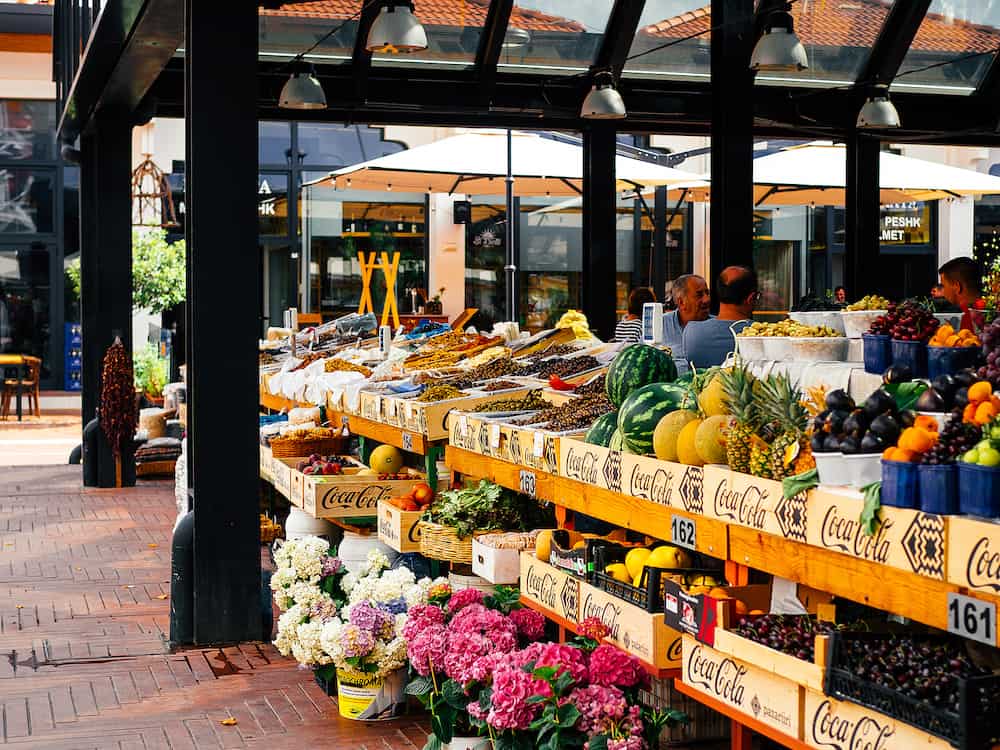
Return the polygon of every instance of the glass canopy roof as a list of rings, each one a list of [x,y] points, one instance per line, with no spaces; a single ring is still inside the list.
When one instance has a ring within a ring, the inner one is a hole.
[[[896,90],[966,95],[972,93],[983,79],[1000,47],[1000,0],[933,0],[891,86]],[[593,65],[603,44],[617,43],[604,37],[614,3],[610,0],[515,0],[500,50],[498,69],[509,74],[571,76],[585,72]],[[756,84],[765,86],[846,87],[856,84],[889,16],[894,0],[795,0],[792,4],[795,29],[807,51],[810,67],[800,73],[758,74]],[[635,36],[624,40],[628,50],[623,77],[707,82],[710,78],[710,38],[713,23],[708,0],[646,0]],[[308,56],[317,63],[350,62],[363,0],[296,0],[274,8],[260,8],[260,58],[282,60],[301,54],[330,31],[335,32]],[[375,55],[371,63],[378,67],[473,69],[492,0],[414,0],[415,11],[427,30],[429,48],[413,55]]]

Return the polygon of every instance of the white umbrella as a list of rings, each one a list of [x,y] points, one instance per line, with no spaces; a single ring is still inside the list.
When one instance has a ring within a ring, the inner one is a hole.
[[[753,163],[755,205],[845,205],[846,149],[843,145],[825,144],[806,144],[756,158]],[[925,201],[972,195],[1000,194],[1000,178],[977,172],[882,151],[880,155],[880,203],[889,204],[920,200]],[[692,189],[692,200],[709,201],[709,189]]]
[[[507,137],[504,131],[479,131],[452,136],[438,141],[334,171],[329,178],[338,189],[414,192],[460,193],[478,195],[504,193],[507,170]],[[581,146],[551,139],[530,133],[514,132],[512,140],[512,170],[517,195],[523,196],[578,195],[582,192],[583,150]],[[703,178],[699,175],[619,155],[616,159],[616,177],[618,190],[689,183]]]

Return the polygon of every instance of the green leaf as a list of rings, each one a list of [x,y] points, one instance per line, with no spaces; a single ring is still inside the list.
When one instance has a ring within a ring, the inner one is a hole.
[[[903,383],[887,384],[881,387],[891,394],[896,402],[897,408],[901,411],[913,409],[917,401],[924,391],[928,388],[927,384],[921,381],[916,380]]]
[[[559,668],[552,666],[547,666],[538,668],[533,671],[533,675],[537,678],[547,681],[551,681],[557,673]]]
[[[547,702],[550,699],[546,696],[538,695],[532,695],[526,699],[526,704],[533,705]]]
[[[434,684],[431,677],[417,676],[405,687],[405,693],[409,695],[419,696],[427,694],[432,692],[434,688]]]
[[[464,711],[471,699],[466,695],[462,685],[453,679],[448,679],[442,686],[442,695],[449,705],[461,711]]]
[[[440,715],[432,715],[431,720],[431,728],[434,735],[444,744],[450,743],[453,736],[453,724]]]
[[[864,533],[868,536],[873,536],[876,532],[880,523],[881,497],[881,481],[876,481],[862,488],[862,492],[864,497],[864,505],[859,519]]]
[[[607,750],[608,738],[605,734],[592,736],[589,740],[589,750]]]
[[[568,729],[575,725],[581,715],[580,711],[575,705],[567,703],[557,709],[557,715],[559,726]]]
[[[817,470],[814,468],[800,474],[784,478],[782,481],[782,491],[785,499],[790,499],[819,485]]]
[[[314,667],[314,672],[319,678],[328,682],[334,679],[336,672],[336,667],[332,664]]]
[[[443,744],[441,740],[436,735],[432,733],[428,738],[423,750],[443,750]]]
[[[557,696],[561,696],[562,695],[575,685],[575,681],[571,674],[567,672],[563,672],[558,677],[553,684],[554,690]]]

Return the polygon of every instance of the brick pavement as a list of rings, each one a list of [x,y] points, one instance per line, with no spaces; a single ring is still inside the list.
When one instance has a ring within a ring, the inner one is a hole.
[[[426,735],[419,717],[372,725],[340,719],[335,705],[293,661],[281,657],[270,644],[250,643],[231,648],[193,649],[172,654],[167,647],[170,537],[174,516],[172,488],[166,483],[150,483],[136,489],[81,491],[78,466],[0,468],[0,712],[2,716],[1,746],[50,750],[178,750],[328,747],[388,750],[422,748]],[[221,724],[227,718],[237,719],[234,727]]]

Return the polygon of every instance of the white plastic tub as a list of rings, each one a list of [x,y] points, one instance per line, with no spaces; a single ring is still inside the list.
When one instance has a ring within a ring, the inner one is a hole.
[[[764,360],[781,361],[792,359],[792,350],[791,337],[768,336],[762,337]]]
[[[944,325],[947,324],[952,326],[956,332],[960,329],[962,313],[958,312],[959,313],[934,313],[934,317],[938,320],[940,325]]]
[[[765,356],[763,343],[766,337],[736,335],[737,348],[737,352],[744,360],[764,360]]]
[[[852,487],[859,489],[881,479],[881,453],[872,454],[853,454],[844,456],[848,476]]]
[[[792,342],[792,357],[798,361],[823,362],[841,362],[847,360],[850,339],[843,337],[793,337]]]
[[[886,314],[888,310],[861,310],[859,311],[842,311],[840,314],[842,318],[845,335],[849,338],[859,339],[864,333],[868,332],[872,322],[877,318]]]
[[[845,486],[850,484],[850,479],[847,475],[847,469],[844,459],[844,455],[840,452],[822,452],[813,454],[815,461],[820,484],[835,486]]]
[[[845,333],[844,325],[840,310],[832,311],[812,311],[810,312],[798,311],[789,312],[789,318],[804,325],[815,326],[826,326],[841,334]]]

